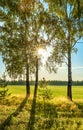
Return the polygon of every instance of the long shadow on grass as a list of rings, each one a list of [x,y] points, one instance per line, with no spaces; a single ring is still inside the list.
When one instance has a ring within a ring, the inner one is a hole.
[[[78,116],[83,117],[83,101],[82,103],[78,102],[80,103],[74,102],[78,107],[78,108],[80,111],[80,115]]]
[[[28,124],[26,128],[26,130],[34,130],[35,117],[35,115],[36,109],[35,111],[36,107],[36,95],[33,99],[32,104],[30,116]]]
[[[29,121],[27,126],[26,129],[27,130],[42,129],[42,130],[45,129],[49,129],[47,130],[51,129],[51,128],[54,124],[57,128],[58,126],[58,122],[57,118],[58,120],[58,115],[56,110],[56,106],[48,103],[46,102],[44,105],[40,102],[36,104],[36,98],[33,98],[33,100],[31,110]],[[37,117],[35,117],[35,116],[37,112]],[[42,120],[43,118],[43,122]]]
[[[17,108],[15,112],[14,112],[9,116],[7,118],[0,126],[0,130],[5,130],[6,125],[7,126],[10,126],[12,118],[15,117],[21,112],[25,105],[28,99],[29,98],[25,97],[18,108]]]
[[[47,101],[44,105],[44,108],[43,113],[44,111],[43,119],[45,120],[42,121],[41,128],[44,129],[49,130],[53,127],[55,126],[55,129],[59,127],[58,116],[57,109],[56,111],[56,106],[52,104],[51,104]]]

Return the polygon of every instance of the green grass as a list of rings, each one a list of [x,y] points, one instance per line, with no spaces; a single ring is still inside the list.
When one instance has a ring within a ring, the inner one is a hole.
[[[54,97],[58,97],[62,96],[66,97],[67,93],[67,86],[48,86],[48,87],[51,91],[52,92]],[[13,94],[17,94],[17,95],[21,94],[25,95],[26,93],[26,87],[24,86],[16,86],[12,85],[14,86],[8,86],[9,92]],[[73,99],[83,99],[83,86],[74,86],[73,85],[72,90]],[[34,88],[34,86],[31,86],[31,94],[33,94]]]
[[[26,93],[26,86],[19,86],[15,85],[17,86],[13,85],[12,86],[8,86],[9,92],[13,94],[19,94],[17,95],[21,94],[25,95]],[[33,93],[34,89],[33,85],[32,87],[31,85],[31,93]]]
[[[54,97],[62,97],[62,96],[66,97],[67,95],[67,86],[48,86],[48,87],[53,94]],[[13,86],[8,86],[9,92],[10,93],[13,95],[26,95],[26,87],[24,86],[17,86],[11,85]],[[72,90],[73,99],[83,99],[83,86],[74,86],[73,85]],[[34,86],[31,86],[31,94],[33,94],[34,88]]]
[[[10,92],[12,93],[11,96],[5,98],[0,100],[0,130],[83,130],[83,97],[82,93],[83,91],[83,87],[78,86],[78,87],[73,86],[73,102],[69,101],[66,97],[66,86],[50,86],[49,88],[52,92],[53,93],[53,97],[51,99],[45,98],[44,98],[40,95],[40,91],[39,90],[37,98],[33,100],[33,92],[34,88],[32,85],[31,90],[31,95],[28,100],[26,97],[25,99],[25,86],[8,86]]]
[[[67,92],[67,86],[49,86],[49,87],[53,93],[53,95],[58,97],[63,96],[65,96],[66,98]],[[82,99],[83,99],[83,86],[72,86],[72,95],[74,99],[79,99],[77,98]]]

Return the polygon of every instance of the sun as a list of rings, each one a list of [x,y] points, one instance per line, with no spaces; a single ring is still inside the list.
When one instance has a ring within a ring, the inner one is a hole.
[[[38,49],[38,54],[41,55],[43,54],[43,49],[41,48]]]

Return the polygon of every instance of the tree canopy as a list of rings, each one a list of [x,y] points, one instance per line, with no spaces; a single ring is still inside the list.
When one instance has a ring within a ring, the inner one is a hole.
[[[57,68],[57,64],[59,65],[63,63],[65,61],[68,66],[68,90],[67,95],[72,101],[72,88],[71,90],[72,82],[72,73],[71,68],[72,70],[71,57],[71,53],[73,52],[77,52],[77,50],[75,47],[77,41],[83,37],[83,33],[82,29],[83,25],[83,4],[82,0],[45,0],[41,1],[31,0],[1,0],[0,3],[0,44],[3,60],[6,66],[7,71],[9,75],[14,77],[15,79],[19,75],[23,76],[21,75],[25,74],[26,76],[26,80],[29,87],[29,79],[30,73],[34,73],[36,70],[35,65],[36,67],[36,63],[37,49],[40,47],[45,47],[48,45],[52,47],[52,51],[50,56],[48,57],[47,62],[46,64],[49,70],[52,71],[56,72]]]
[[[47,66],[50,70],[51,71],[56,71],[57,64],[60,64],[64,62],[68,65],[68,90],[67,94],[70,99],[72,100],[72,92],[71,88],[72,84],[72,74],[71,67],[72,69],[71,60],[71,54],[72,52],[76,52],[78,50],[75,47],[76,44],[78,40],[82,38],[83,34],[82,30],[83,22],[83,8],[82,10],[83,4],[81,0],[80,1],[74,0],[75,1],[69,0],[54,0],[56,1],[49,0],[45,0],[46,3],[47,1],[48,7],[46,14],[47,12],[48,14],[50,19],[48,22],[48,19],[45,20],[46,24],[46,32],[47,32],[49,36],[49,40],[51,41],[51,45],[53,48],[51,55],[48,57]]]

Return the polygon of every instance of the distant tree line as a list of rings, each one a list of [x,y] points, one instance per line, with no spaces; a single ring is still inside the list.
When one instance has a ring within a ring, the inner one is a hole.
[[[62,86],[67,85],[67,81],[61,81],[51,80],[53,81],[48,81],[48,85],[61,85]],[[83,81],[72,81],[72,85],[75,86],[73,85],[78,86],[80,85],[81,87],[83,85]]]
[[[67,85],[67,81],[53,80],[48,80],[47,83],[47,85],[55,85],[60,86],[61,85],[62,86]],[[13,81],[9,81],[9,85],[26,85],[26,81],[22,80],[17,81],[15,80]],[[78,85],[83,86],[83,81],[72,81],[72,85],[75,86],[80,86]],[[30,85],[35,85],[35,81],[30,81]],[[40,81],[39,80],[39,82],[40,82]]]

